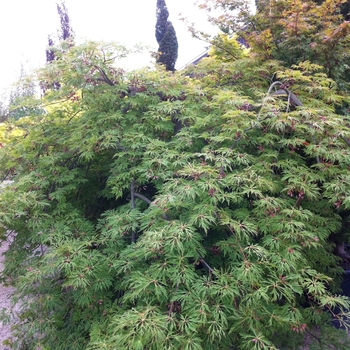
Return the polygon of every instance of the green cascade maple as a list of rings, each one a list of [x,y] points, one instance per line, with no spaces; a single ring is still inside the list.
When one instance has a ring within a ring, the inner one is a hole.
[[[305,333],[312,334],[315,347],[321,349],[331,345],[346,350],[346,332],[331,327],[332,318],[348,328],[349,299],[339,295],[342,271],[339,258],[333,252],[336,240],[348,240],[350,203],[349,146],[349,115],[338,109],[350,100],[324,66],[310,61],[297,62],[293,65],[271,59],[257,49],[248,52],[234,45],[232,60],[219,52],[182,72],[170,72],[158,67],[126,72],[118,67],[118,60],[129,52],[123,47],[102,43],[88,43],[67,48],[64,43],[54,51],[61,57],[37,72],[36,81],[59,82],[61,89],[47,92],[42,98],[28,101],[28,109],[41,108],[46,112],[1,124],[0,172],[3,179],[11,179],[14,183],[0,190],[0,222],[2,240],[11,235],[12,242],[2,277],[18,288],[14,298],[22,303],[14,331],[17,337],[8,342],[13,348],[42,349],[293,349],[300,345]],[[173,115],[182,123],[182,128],[174,132]],[[231,41],[221,38],[227,48]],[[319,327],[321,336],[313,331]]]

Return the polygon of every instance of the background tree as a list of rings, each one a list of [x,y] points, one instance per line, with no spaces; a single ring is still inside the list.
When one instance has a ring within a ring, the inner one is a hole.
[[[53,50],[54,42],[50,34],[48,37],[48,48],[46,50],[46,62],[49,63],[55,60],[55,55]]]
[[[4,122],[8,117],[8,106],[6,102],[4,97],[1,97],[0,104],[0,122]]]
[[[350,5],[350,1],[346,0],[343,0],[340,5],[339,7],[340,11],[345,19],[347,20],[349,19]],[[258,10],[259,11],[269,6],[269,1],[263,0],[255,0],[255,4]],[[325,1],[323,0],[315,0],[313,1],[319,5],[323,3]]]
[[[60,29],[58,32],[58,38],[60,41],[67,40],[70,42],[70,45],[73,45],[74,39],[74,32],[71,26],[70,18],[64,1],[61,1],[61,3],[56,3],[57,8],[57,12],[60,18]],[[49,35],[48,40],[48,48],[46,51],[46,62],[51,62],[55,60],[55,56],[54,52],[52,48],[55,44],[53,39],[51,35]]]
[[[346,0],[345,0],[340,4],[339,9],[345,20],[349,20],[350,10],[350,1]],[[321,4],[325,1],[323,0],[315,0],[313,1],[320,5]]]
[[[57,12],[60,18],[60,29],[58,32],[58,41],[67,41],[69,47],[74,44],[74,32],[71,26],[70,18],[64,1],[61,1],[61,3],[56,3],[57,8]],[[46,50],[46,62],[49,63],[57,59],[54,49],[55,44],[54,40],[50,34],[48,37],[48,46]],[[57,90],[57,89],[61,88],[57,82],[53,82],[53,88]],[[45,91],[48,88],[43,85],[46,85],[42,83],[42,87]]]
[[[73,41],[74,39],[74,32],[71,26],[70,18],[68,13],[68,9],[67,9],[64,1],[61,1],[61,3],[56,3],[57,7],[57,12],[60,18],[61,28],[60,26],[60,31],[58,36],[60,41],[61,40],[69,40]]]
[[[17,120],[23,117],[36,115],[44,113],[42,109],[36,105],[31,104],[32,99],[38,92],[37,85],[33,82],[32,77],[25,69],[22,63],[19,79],[16,85],[14,85],[10,93],[9,98],[9,110],[8,117]]]
[[[323,66],[328,76],[336,80],[343,90],[349,91],[350,72],[348,67],[350,62],[349,22],[345,20],[341,10],[349,2],[342,0],[320,1],[257,1],[258,12],[255,16],[251,15],[248,10],[246,1],[220,0],[208,0],[201,6],[209,11],[213,8],[222,11],[222,15],[208,17],[212,22],[225,27],[229,34],[235,33],[245,39],[253,51],[267,59],[274,59],[281,60],[285,66],[290,67],[295,64],[308,60],[313,63],[319,64]]]
[[[33,82],[32,77],[26,70],[24,65],[22,62],[19,75],[17,83],[12,85],[8,92],[2,96],[0,103],[0,121],[3,122],[10,118],[12,120],[17,120],[25,116],[41,114],[44,111],[40,108],[37,108],[37,104],[33,105],[31,103],[35,94],[38,92],[37,89],[36,84]]]
[[[159,56],[157,59],[157,63],[160,63],[165,65],[166,70],[173,71],[175,70],[175,65],[178,55],[178,44],[175,30],[171,22],[168,20],[169,14],[165,0],[157,0],[157,9],[156,14],[157,18],[155,35],[159,46],[158,50]]]

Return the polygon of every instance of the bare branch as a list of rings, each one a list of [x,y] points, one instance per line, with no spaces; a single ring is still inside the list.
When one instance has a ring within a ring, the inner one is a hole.
[[[154,205],[154,203],[146,197],[141,194],[134,192],[134,197],[136,197],[143,200],[145,202],[150,205]],[[170,219],[167,215],[163,213],[162,216],[163,219],[169,221],[170,221]]]
[[[294,106],[302,106],[302,102],[297,98],[295,94],[294,94],[290,91],[287,89],[278,89],[278,90],[270,94],[273,96],[285,95],[288,96],[288,102],[289,102]]]
[[[105,82],[106,83],[111,86],[112,86],[116,85],[109,79],[107,75],[103,69],[97,66],[93,66],[100,72],[101,77],[101,81]]]
[[[141,194],[140,194],[136,192],[134,192],[134,197],[136,197],[143,200],[145,202],[150,205],[152,204],[152,201],[150,200],[146,197]]]
[[[346,144],[350,147],[350,139],[347,138],[343,136],[340,136]]]
[[[134,184],[134,180],[132,180],[130,188],[131,192],[131,206],[134,211],[135,208],[135,195]],[[134,230],[132,231],[131,242],[134,243],[135,243],[136,239]]]
[[[210,267],[210,266],[203,258],[199,253],[198,250],[197,252],[199,259],[199,260],[209,271],[211,273],[215,276],[214,270]]]

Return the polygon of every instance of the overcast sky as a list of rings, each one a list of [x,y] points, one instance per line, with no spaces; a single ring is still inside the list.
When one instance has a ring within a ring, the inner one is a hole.
[[[0,94],[6,90],[18,77],[22,63],[25,68],[41,66],[45,61],[45,51],[48,34],[55,34],[60,27],[59,18],[56,8],[56,0],[0,0],[0,41],[1,45],[0,64]],[[155,21],[156,0],[65,0],[72,26],[78,42],[82,43],[83,39],[109,41],[116,41],[131,46],[138,43],[142,43],[152,47],[155,52],[158,47],[155,37]],[[213,31],[207,23],[205,13],[199,9],[193,4],[194,0],[166,0],[171,20],[175,28],[179,44],[179,55],[177,63],[178,69],[205,50],[207,44],[192,38],[186,27],[179,19],[179,13],[189,18],[190,22],[195,22],[197,27]],[[136,59],[131,57],[129,65],[136,68],[148,65],[152,60],[148,54]]]

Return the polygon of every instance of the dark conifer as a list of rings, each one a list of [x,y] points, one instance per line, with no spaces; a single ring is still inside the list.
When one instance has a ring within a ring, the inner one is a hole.
[[[57,8],[57,12],[60,18],[60,20],[61,26],[59,31],[58,32],[58,36],[59,40],[69,40],[71,41],[70,45],[74,44],[73,43],[74,37],[74,32],[71,26],[67,8],[64,1],[61,1],[61,3],[56,3]],[[48,38],[48,48],[46,51],[46,61],[47,63],[51,62],[56,59],[54,51],[50,48],[55,45],[54,40],[53,40],[51,35],[49,35]]]
[[[48,48],[46,50],[46,61],[47,63],[51,62],[55,60],[55,55],[53,50],[52,49],[53,45],[54,47],[54,42],[50,34],[48,37]]]
[[[64,1],[61,1],[61,3],[56,3],[57,7],[57,11],[58,13],[60,18],[61,28],[59,35],[59,39],[62,40],[73,39],[74,37],[74,33],[70,23],[70,20],[66,6]]]
[[[165,0],[157,0],[157,13],[156,11],[157,18],[155,35],[159,46],[158,51],[160,53],[156,63],[165,64],[166,70],[173,71],[175,70],[175,65],[178,55],[178,44],[175,30],[171,22],[168,20],[169,14]]]
[[[57,12],[60,18],[60,25],[61,23],[60,29],[58,32],[58,39],[61,41],[66,39],[69,43],[69,47],[73,45],[74,39],[74,33],[70,23],[70,19],[68,13],[64,0],[62,0],[61,3],[56,3],[57,8]],[[53,40],[51,34],[48,37],[48,47],[46,50],[46,62],[49,63],[57,59],[54,51],[52,48],[55,44]],[[54,82],[52,87],[56,90],[60,89],[60,85],[58,82]],[[46,90],[45,86],[43,89]]]

